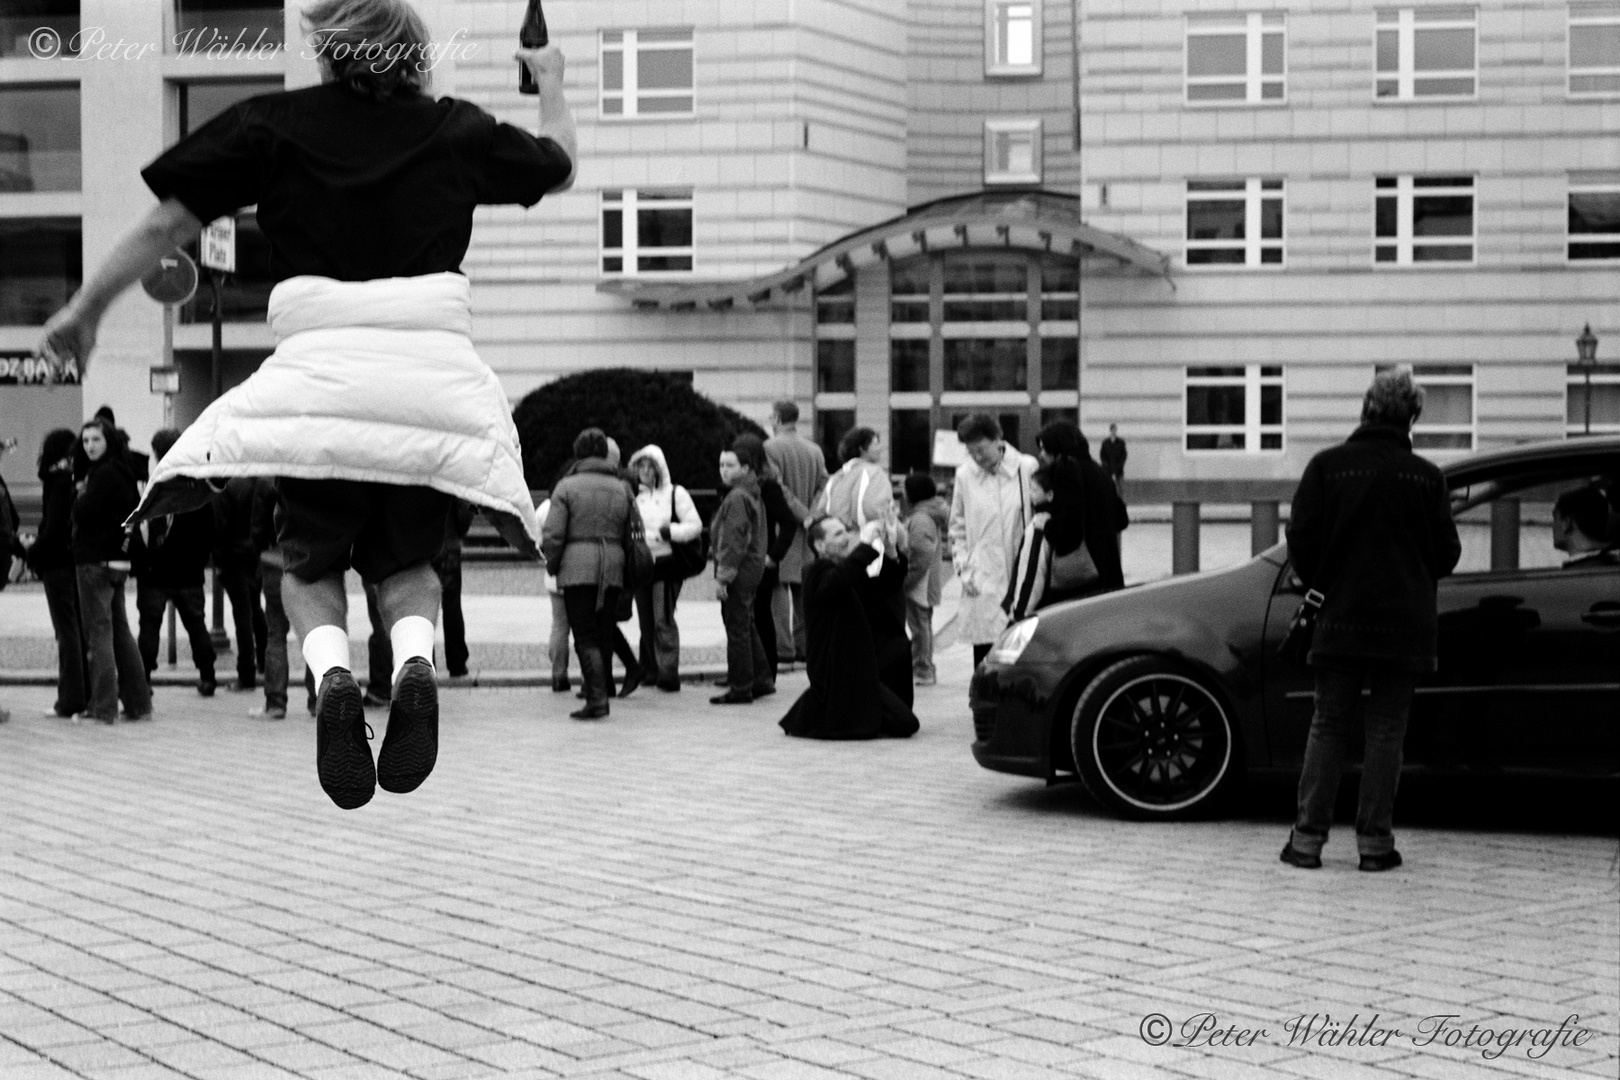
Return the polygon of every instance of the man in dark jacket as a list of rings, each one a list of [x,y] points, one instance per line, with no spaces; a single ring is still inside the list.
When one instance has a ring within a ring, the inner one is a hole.
[[[719,456],[719,471],[729,490],[710,524],[715,567],[716,590],[727,635],[728,691],[711,699],[712,704],[744,704],[775,692],[775,672],[771,669],[754,617],[754,601],[764,573],[768,541],[768,519],[761,496],[758,475],[765,465],[764,445],[757,437],[744,435]]]
[[[36,539],[28,554],[28,563],[43,585],[58,650],[57,698],[49,713],[59,717],[70,717],[81,711],[87,703],[86,644],[81,626],[77,580],[72,542],[72,519],[76,493],[74,481],[74,456],[79,437],[70,429],[58,428],[48,433],[42,443],[37,470],[42,488],[42,513]]]
[[[1293,500],[1287,543],[1294,569],[1305,586],[1324,595],[1308,660],[1315,673],[1315,710],[1301,771],[1297,820],[1281,860],[1303,868],[1317,868],[1328,833],[1355,711],[1366,688],[1364,761],[1355,827],[1362,871],[1383,871],[1402,865],[1392,835],[1392,816],[1408,716],[1418,676],[1436,670],[1438,622],[1435,583],[1454,569],[1461,552],[1444,478],[1436,466],[1413,453],[1409,431],[1421,412],[1423,395],[1407,368],[1379,372],[1365,396],[1361,425],[1344,444],[1320,452],[1309,462]]]
[[[442,594],[441,605],[445,643],[447,673],[452,677],[465,677],[468,673],[469,650],[466,641],[465,623],[461,601],[462,587],[462,560],[464,540],[476,515],[476,508],[468,501],[457,499],[447,519],[445,545],[438,557],[431,563],[440,580]]]
[[[186,631],[199,676],[198,691],[204,698],[215,694],[215,651],[204,614],[204,573],[212,548],[214,519],[210,508],[204,507],[187,513],[157,517],[144,525],[146,556],[137,575],[138,645],[149,681],[157,665],[161,624],[167,603],[174,603],[179,619]],[[154,457],[160,461],[181,434],[170,427],[154,433],[151,442]]]
[[[1109,435],[1102,441],[1099,451],[1101,466],[1118,491],[1122,493],[1124,468],[1128,457],[1126,441],[1118,436],[1116,424],[1109,424]]]
[[[255,481],[251,476],[232,477],[213,499],[215,526],[213,551],[216,568],[231,606],[236,637],[238,690],[251,690],[257,686],[256,672],[263,669],[267,631],[260,600],[259,554],[253,542],[252,523]]]

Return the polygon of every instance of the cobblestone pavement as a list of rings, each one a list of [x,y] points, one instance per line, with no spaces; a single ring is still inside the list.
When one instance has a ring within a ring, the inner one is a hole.
[[[1360,875],[1345,837],[1330,845],[1326,869],[1304,873],[1276,862],[1286,827],[1286,797],[1236,820],[1171,826],[1124,823],[1100,815],[1080,792],[983,772],[970,759],[964,648],[947,657],[943,685],[920,691],[921,736],[906,742],[827,744],[786,740],[774,725],[804,676],[785,676],[779,696],[749,708],[712,709],[696,685],[673,697],[643,690],[596,725],[566,720],[572,701],[546,691],[447,690],[440,767],[420,791],[343,813],[316,785],[312,722],[246,720],[251,694],[203,700],[182,689],[159,689],[156,722],[108,727],[43,719],[50,689],[6,687],[0,741],[0,1078],[80,1077],[114,1080],[493,1076],[752,1080],[1112,1077],[1116,1078],[1615,1077],[1620,934],[1613,836],[1403,820],[1404,870]],[[1444,1046],[1473,1027],[1554,1029],[1574,1015],[1557,1046]],[[1357,1022],[1353,1043],[1291,1040],[1284,1022],[1314,1013]],[[1177,1046],[1204,1012],[1217,1027],[1266,1028],[1252,1043]],[[1455,1014],[1429,1046],[1412,1037],[1422,1017]]]

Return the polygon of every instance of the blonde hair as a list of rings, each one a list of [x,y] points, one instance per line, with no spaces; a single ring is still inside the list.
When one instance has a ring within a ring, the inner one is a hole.
[[[333,73],[334,78],[372,100],[386,101],[398,95],[425,92],[431,84],[430,35],[425,21],[406,0],[315,0],[302,13],[308,44]]]
[[[1403,365],[1377,372],[1364,398],[1362,413],[1362,423],[1381,423],[1403,428],[1407,427],[1421,414],[1425,396],[1422,387],[1415,382],[1411,368]]]

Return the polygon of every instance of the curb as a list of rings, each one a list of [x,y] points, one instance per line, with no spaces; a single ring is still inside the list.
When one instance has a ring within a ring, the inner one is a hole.
[[[505,670],[475,671],[466,676],[452,678],[441,674],[438,679],[439,686],[451,688],[518,688],[551,686],[550,670],[515,669]],[[0,686],[56,686],[57,678],[54,669],[0,671]],[[194,672],[167,671],[160,669],[152,675],[151,684],[155,687],[195,687],[197,680]],[[699,681],[725,674],[724,664],[697,664],[682,670],[681,677],[683,683]],[[236,678],[221,677],[217,684],[221,691],[236,692]],[[356,681],[362,686],[369,686],[369,677],[363,672],[355,672]],[[303,681],[300,676],[288,678],[290,687]],[[569,676],[578,683],[577,670]]]

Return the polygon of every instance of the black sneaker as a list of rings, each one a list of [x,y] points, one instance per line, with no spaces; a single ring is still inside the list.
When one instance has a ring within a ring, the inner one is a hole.
[[[377,782],[385,791],[405,793],[415,790],[430,774],[436,762],[439,713],[434,669],[423,657],[414,657],[406,661],[393,694],[388,726],[377,760]]]
[[[1399,867],[1404,863],[1399,851],[1393,850],[1379,855],[1360,855],[1359,870],[1369,872],[1380,872],[1390,870]]]
[[[1281,861],[1299,868],[1308,869],[1321,869],[1322,863],[1320,855],[1312,855],[1301,852],[1294,848],[1290,839],[1282,850],[1279,857]]]
[[[334,666],[322,679],[316,706],[318,775],[323,788],[336,805],[344,809],[358,808],[368,802],[375,792],[376,771],[368,743],[371,734],[364,720],[361,691],[351,672]]]

